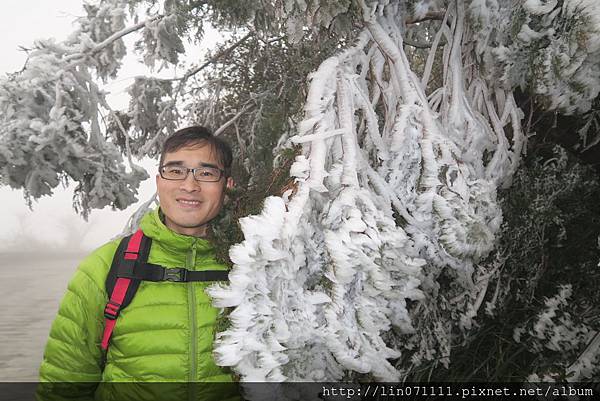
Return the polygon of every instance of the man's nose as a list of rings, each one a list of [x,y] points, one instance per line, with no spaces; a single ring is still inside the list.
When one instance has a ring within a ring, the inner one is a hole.
[[[189,171],[185,179],[181,181],[180,182],[180,188],[183,190],[190,192],[199,190],[200,188],[199,182],[195,179],[193,173]]]

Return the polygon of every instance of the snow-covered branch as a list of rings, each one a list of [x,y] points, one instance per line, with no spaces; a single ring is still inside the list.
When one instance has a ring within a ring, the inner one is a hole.
[[[84,51],[85,52],[72,54],[65,58],[65,61],[71,61],[76,60],[81,58],[93,56],[107,47],[111,45],[116,41],[131,33],[139,30],[147,26],[151,22],[158,20],[164,16],[162,15],[156,15],[144,21],[138,23],[122,30],[114,33],[100,43],[97,44],[91,48]]]

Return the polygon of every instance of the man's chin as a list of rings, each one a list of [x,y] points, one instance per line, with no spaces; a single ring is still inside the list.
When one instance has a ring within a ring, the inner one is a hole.
[[[194,219],[187,218],[172,218],[166,217],[166,226],[173,231],[180,234],[196,236],[203,234],[206,230],[208,223],[205,219],[198,218]]]
[[[186,221],[182,220],[181,222],[175,222],[176,225],[182,228],[191,229],[197,228],[201,228],[207,226],[208,222],[203,220],[193,221]]]

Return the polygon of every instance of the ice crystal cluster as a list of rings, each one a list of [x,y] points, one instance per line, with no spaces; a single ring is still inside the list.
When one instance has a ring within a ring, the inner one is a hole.
[[[482,302],[490,275],[476,263],[491,251],[502,217],[496,197],[497,186],[509,183],[525,142],[518,122],[521,117],[510,92],[488,87],[476,69],[464,69],[469,62],[460,47],[471,39],[465,28],[463,1],[448,9],[446,17],[452,29],[440,29],[433,46],[445,40],[443,86],[426,95],[425,91],[434,55],[428,60],[423,78],[412,72],[402,45],[402,8],[397,4],[362,4],[366,27],[352,47],[326,60],[310,77],[310,87],[305,106],[305,116],[291,142],[303,147],[290,171],[297,184],[281,198],[267,197],[261,214],[241,219],[245,240],[229,252],[234,265],[228,286],[213,287],[210,292],[218,307],[233,307],[230,328],[219,334],[215,346],[217,363],[234,367],[244,381],[339,380],[360,372],[377,380],[397,381],[411,367],[433,358],[447,364],[455,326],[468,331]]]
[[[501,79],[508,88],[522,88],[538,95],[547,110],[559,110],[566,114],[586,112],[591,108],[592,102],[600,93],[600,4],[595,0],[472,0],[469,6],[470,16],[477,31],[478,46],[477,50],[486,61],[490,79]]]

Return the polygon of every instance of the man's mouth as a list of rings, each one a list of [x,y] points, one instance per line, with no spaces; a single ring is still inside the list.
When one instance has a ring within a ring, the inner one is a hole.
[[[177,202],[181,205],[187,207],[196,207],[200,206],[201,202],[202,201],[196,200],[178,199],[177,198]]]

